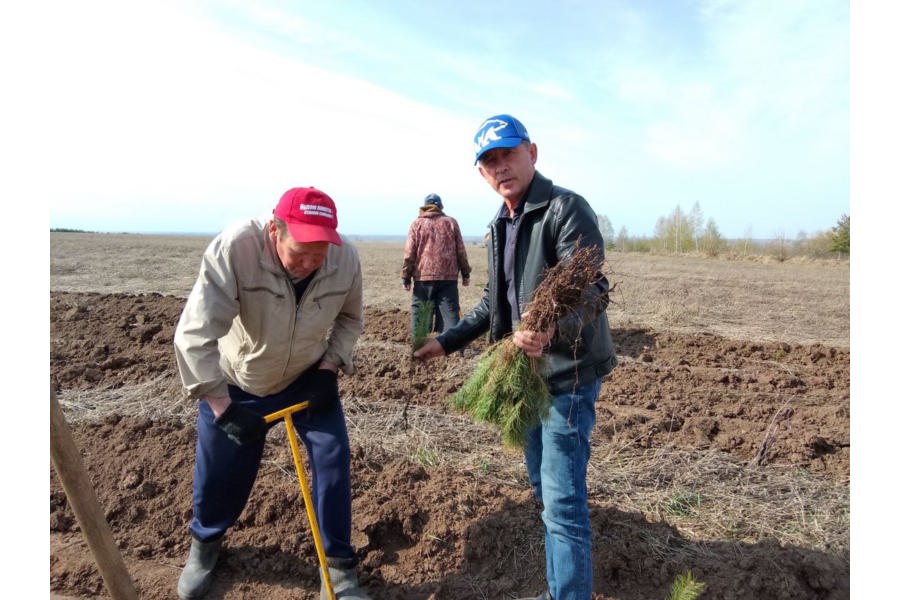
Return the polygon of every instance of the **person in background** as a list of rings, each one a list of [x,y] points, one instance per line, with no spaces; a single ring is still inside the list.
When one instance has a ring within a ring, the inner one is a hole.
[[[547,590],[529,600],[591,600],[593,587],[591,525],[588,512],[586,476],[591,434],[596,421],[595,406],[602,380],[618,364],[606,314],[609,284],[603,276],[588,290],[589,298],[580,314],[565,318],[542,332],[516,328],[547,268],[572,256],[577,247],[593,246],[599,249],[598,273],[602,264],[604,245],[595,212],[583,197],[557,185],[536,171],[537,149],[523,124],[506,113],[486,119],[475,133],[475,160],[480,174],[503,200],[490,226],[488,245],[488,282],[481,300],[457,325],[427,341],[413,356],[423,361],[457,351],[488,332],[491,343],[511,335],[513,343],[536,361],[552,395],[552,405],[547,417],[527,435],[524,453],[527,471],[535,498],[541,503],[545,540]]]
[[[443,212],[443,202],[438,194],[428,194],[419,210],[417,218],[411,223],[406,240],[401,276],[404,289],[412,292],[411,318],[413,331],[424,302],[431,301],[435,318],[433,331],[440,333],[458,322],[460,313],[458,279],[461,274],[463,287],[469,285],[471,271],[464,242],[457,221]]]
[[[189,555],[176,587],[180,600],[201,598],[207,593],[226,531],[237,521],[248,500],[258,472],[268,429],[263,416],[307,400],[310,407],[293,415],[293,423],[306,448],[312,471],[312,495],[330,577],[337,599],[366,600],[370,598],[359,586],[356,571],[357,557],[351,545],[351,491],[349,438],[339,396],[338,370],[353,374],[352,352],[363,328],[362,274],[357,249],[338,232],[336,206],[327,193],[311,188],[292,188],[282,195],[269,220],[253,219],[226,229],[211,242],[202,258],[199,273],[177,325],[174,338],[177,366],[187,395],[198,401],[197,436],[193,489],[193,515],[188,528],[192,539]],[[327,598],[323,580],[321,598]]]

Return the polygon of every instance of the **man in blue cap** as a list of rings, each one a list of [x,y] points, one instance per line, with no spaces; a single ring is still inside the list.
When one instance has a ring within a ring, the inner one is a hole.
[[[537,149],[524,125],[509,114],[500,114],[484,120],[474,136],[475,158],[479,173],[504,200],[490,226],[488,245],[488,283],[480,303],[454,327],[429,341],[413,355],[422,361],[459,350],[488,332],[491,343],[511,335],[514,344],[535,361],[553,396],[550,414],[526,436],[525,461],[535,498],[541,503],[545,535],[547,590],[527,600],[590,600],[592,596],[591,526],[587,502],[586,470],[590,452],[590,440],[596,417],[594,405],[603,379],[617,363],[606,312],[610,283],[601,275],[588,292],[591,297],[577,317],[562,319],[545,331],[518,330],[519,321],[547,269],[570,258],[578,247],[595,246],[599,251],[597,273],[602,265],[604,245],[595,212],[582,196],[556,185],[536,171]]]

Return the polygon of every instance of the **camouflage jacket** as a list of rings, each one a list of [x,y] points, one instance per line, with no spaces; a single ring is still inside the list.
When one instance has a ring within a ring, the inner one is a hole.
[[[446,215],[435,205],[427,205],[419,208],[419,215],[411,224],[406,241],[401,277],[407,282],[413,279],[417,281],[455,280],[461,274],[463,279],[468,279],[471,271],[464,242],[457,221],[453,218]]]

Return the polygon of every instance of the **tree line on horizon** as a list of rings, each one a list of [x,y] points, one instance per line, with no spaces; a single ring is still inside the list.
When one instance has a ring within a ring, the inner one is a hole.
[[[626,252],[673,254],[744,257],[769,255],[783,261],[794,256],[806,256],[814,258],[848,258],[850,254],[850,216],[843,213],[830,231],[821,231],[809,236],[802,231],[792,241],[782,232],[777,232],[773,238],[766,240],[754,239],[749,228],[741,239],[728,240],[722,236],[714,219],[705,219],[699,203],[695,203],[690,212],[686,214],[678,204],[670,215],[658,218],[653,236],[631,236],[624,225],[616,233],[610,219],[605,214],[597,213],[599,228],[608,250]],[[77,233],[97,233],[92,231],[71,228],[55,227],[50,232]]]
[[[829,231],[821,231],[810,236],[801,231],[792,241],[782,232],[778,232],[769,240],[754,239],[749,228],[741,239],[729,240],[722,236],[714,219],[705,219],[699,203],[695,203],[690,212],[686,214],[678,204],[670,215],[658,218],[653,236],[631,236],[624,225],[616,233],[611,221],[606,215],[597,213],[598,224],[608,250],[631,252],[670,254],[696,254],[714,257],[723,255],[736,256],[770,255],[782,261],[795,256],[806,256],[816,258],[848,258],[850,253],[850,215],[843,214]]]

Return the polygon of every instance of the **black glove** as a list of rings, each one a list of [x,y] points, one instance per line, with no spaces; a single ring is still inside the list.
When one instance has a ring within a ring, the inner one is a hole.
[[[311,412],[316,412],[328,410],[339,401],[338,380],[337,373],[328,369],[320,369],[316,368],[307,372],[304,378],[304,385],[301,393],[304,399],[309,402],[308,410]]]
[[[263,439],[267,431],[267,424],[262,416],[250,410],[243,407],[238,402],[231,402],[227,408],[214,422],[234,442],[239,445],[249,445]]]

